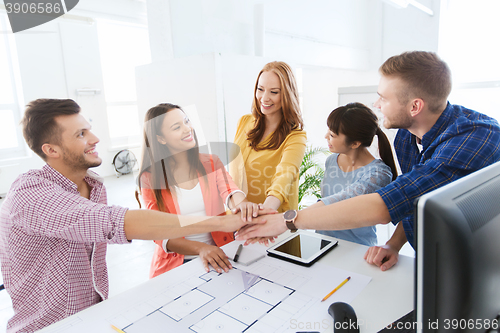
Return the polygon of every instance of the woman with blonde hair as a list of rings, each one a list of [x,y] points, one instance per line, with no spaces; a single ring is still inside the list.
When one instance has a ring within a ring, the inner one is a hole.
[[[272,62],[265,65],[263,69],[259,72],[255,86],[252,107],[252,113],[244,116],[239,120],[234,142],[238,146],[241,153],[230,165],[230,172],[237,185],[246,193],[249,201],[257,203],[262,203],[264,207],[274,209],[280,212],[298,208],[298,192],[299,170],[306,148],[306,134],[303,128],[303,123],[300,110],[297,85],[291,67],[283,62]],[[234,157],[239,152],[232,152]]]

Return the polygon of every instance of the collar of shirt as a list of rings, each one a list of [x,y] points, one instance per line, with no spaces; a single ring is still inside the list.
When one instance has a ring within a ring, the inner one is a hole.
[[[42,170],[45,176],[49,179],[53,181],[65,189],[73,191],[74,193],[78,192],[77,185],[73,182],[67,178],[51,166],[47,164],[43,166]],[[103,178],[98,175],[92,171],[88,170],[86,175],[84,179],[93,189],[98,185],[103,185]]]

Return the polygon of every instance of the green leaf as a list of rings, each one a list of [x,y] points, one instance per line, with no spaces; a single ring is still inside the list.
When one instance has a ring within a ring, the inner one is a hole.
[[[299,191],[298,195],[299,203],[299,209],[303,209],[302,199],[307,195],[311,195],[321,199],[321,182],[324,176],[324,168],[318,164],[315,159],[316,155],[321,154],[328,154],[329,152],[326,148],[307,146],[303,160],[299,169]]]

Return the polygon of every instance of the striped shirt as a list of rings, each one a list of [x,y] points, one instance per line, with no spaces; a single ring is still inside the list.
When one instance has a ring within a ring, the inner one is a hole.
[[[12,300],[14,313],[7,326],[7,332],[33,332],[82,310],[108,297],[108,277],[105,259],[107,243],[128,243],[124,231],[124,217],[127,209],[115,206],[107,206],[106,191],[102,182],[95,173],[89,171],[84,180],[91,186],[90,200],[81,196],[74,183],[46,164],[42,169],[30,171],[21,175],[14,181],[0,210],[0,254],[1,266],[5,287]]]
[[[381,195],[389,211],[392,220],[395,225],[402,220],[408,242],[414,247],[414,201],[420,196],[500,160],[500,127],[496,120],[478,112],[456,105],[448,104],[446,108],[431,129],[422,138],[422,151],[420,152],[416,143],[416,137],[407,130],[401,128],[397,134],[394,143],[395,148],[402,173],[396,180],[376,192]]]

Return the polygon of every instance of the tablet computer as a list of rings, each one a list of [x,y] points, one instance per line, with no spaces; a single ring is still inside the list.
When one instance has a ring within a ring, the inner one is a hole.
[[[293,234],[284,240],[274,245],[267,250],[269,256],[275,257],[281,259],[305,266],[310,266],[332,249],[338,245],[338,241],[332,237],[320,234],[305,231],[301,231]]]

